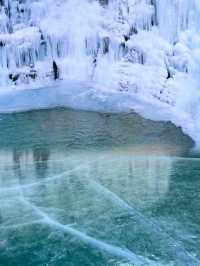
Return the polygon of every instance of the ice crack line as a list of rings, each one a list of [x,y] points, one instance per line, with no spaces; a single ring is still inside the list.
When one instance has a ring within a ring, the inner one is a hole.
[[[93,180],[89,180],[89,186],[104,197],[110,200],[116,205],[125,210],[132,215],[134,215],[134,218],[147,229],[154,232],[156,235],[158,234],[164,238],[164,239],[168,239],[168,246],[170,247],[170,251],[172,251],[175,255],[181,261],[185,263],[184,265],[188,265],[189,266],[191,265],[196,266],[200,265],[200,261],[195,258],[190,254],[185,249],[180,243],[175,240],[162,229],[157,223],[153,223],[149,218],[147,221],[147,218],[131,206],[117,195],[101,184]]]
[[[73,228],[69,225],[66,225],[62,224],[48,216],[49,215],[41,210],[41,209],[24,198],[21,198],[21,201],[28,207],[34,210],[37,215],[42,218],[43,222],[47,224],[49,226],[60,230],[67,233],[72,236],[74,237],[74,236],[83,241],[83,242],[103,251],[105,251],[110,254],[125,259],[134,263],[134,265],[141,266],[149,265],[156,266],[162,265],[162,264],[155,262],[152,261],[141,256],[135,254],[131,251],[114,245],[109,244],[103,241],[90,236],[78,230]]]
[[[21,227],[24,227],[37,224],[40,224],[44,222],[44,219],[39,219],[37,220],[36,220],[29,222],[17,224],[14,225],[0,226],[0,231],[3,230],[17,229]]]
[[[70,170],[65,171],[60,174],[54,175],[53,177],[49,177],[44,179],[40,181],[29,184],[24,185],[12,186],[14,187],[0,189],[0,193],[6,192],[10,192],[24,189],[31,188],[37,186],[41,184],[48,183],[48,182],[56,180],[61,179],[70,174],[81,169],[82,168],[87,166],[87,164],[82,164]],[[90,162],[89,164],[93,163],[94,162]]]
[[[37,182],[36,182],[29,184],[13,186],[9,188],[4,188],[0,189],[0,193],[3,193],[15,191],[26,189],[38,186],[39,185],[47,183],[52,181],[61,179],[69,175],[74,172],[79,170],[92,164],[99,161],[99,159],[102,160],[106,160],[106,156],[102,157],[97,160],[98,159],[93,160],[88,163],[84,163],[70,170],[65,171],[59,174],[55,175],[51,177],[46,178]],[[110,161],[113,161],[111,162],[118,160],[116,159]]]

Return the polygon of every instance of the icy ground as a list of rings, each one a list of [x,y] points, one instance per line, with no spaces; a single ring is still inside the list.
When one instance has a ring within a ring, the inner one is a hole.
[[[200,5],[198,0],[77,0],[28,0],[20,1],[2,0],[0,4],[0,93],[8,92],[11,96],[1,96],[0,110],[6,111],[5,103],[10,102],[6,109],[15,111],[22,104],[21,109],[48,107],[48,103],[54,105],[72,106],[77,108],[106,110],[105,105],[108,109],[125,111],[133,109],[148,117],[155,119],[170,120],[180,127],[198,143],[200,143],[199,107],[200,95],[199,84],[200,78]],[[48,87],[56,87],[55,91],[45,89],[32,92],[26,92],[25,89]],[[29,98],[26,103],[24,101],[29,94],[34,95],[32,102]],[[56,77],[53,69],[53,61],[57,66]],[[65,103],[61,97],[63,93],[67,95]],[[80,82],[82,88],[76,88]],[[57,98],[52,99],[56,92]],[[54,78],[58,78],[55,85]],[[24,96],[21,92],[24,87]]]

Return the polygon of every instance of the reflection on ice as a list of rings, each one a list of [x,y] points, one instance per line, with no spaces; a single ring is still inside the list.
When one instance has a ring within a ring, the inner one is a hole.
[[[168,189],[168,185],[171,169],[172,159],[168,157],[168,153],[163,157],[157,155],[157,150],[155,155],[147,155],[154,152],[151,147],[147,147],[147,150],[140,151],[139,155],[137,150],[122,148],[111,151],[91,152],[84,153],[74,152],[70,157],[66,156],[64,152],[59,154],[53,151],[49,152],[49,159],[43,163],[39,161],[35,161],[33,156],[34,152],[29,151],[24,153],[22,152],[18,159],[19,166],[17,168],[15,162],[12,169],[13,157],[12,152],[6,151],[6,157],[4,151],[0,152],[0,159],[4,157],[4,163],[0,178],[0,193],[16,191],[22,189],[30,189],[39,185],[65,178],[66,178],[73,174],[78,178],[87,179],[94,182],[94,178],[111,182],[113,187],[118,190],[123,186],[128,191],[124,192],[128,198],[133,196],[143,201],[145,197],[152,198],[160,197],[166,193]],[[45,168],[45,175],[43,175],[44,171],[40,171],[40,175],[38,177],[38,169],[42,169]],[[134,189],[130,191],[129,186],[130,184]],[[57,158],[64,158],[61,160],[55,159]]]
[[[50,182],[56,180],[66,177],[73,172],[79,170],[83,168],[81,167],[77,167],[73,169],[63,172],[60,174],[54,175],[54,176],[43,179],[37,182],[33,182],[29,184],[14,186],[13,186],[6,188],[0,189],[1,194],[2,193],[5,192],[20,191],[24,189],[29,189],[33,187],[36,187],[42,184]]]

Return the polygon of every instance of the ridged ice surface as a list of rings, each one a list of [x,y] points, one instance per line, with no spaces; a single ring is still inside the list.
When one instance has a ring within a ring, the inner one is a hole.
[[[153,265],[198,266],[200,262],[199,241],[200,232],[199,207],[199,155],[190,154],[189,150],[192,146],[191,140],[178,129],[170,123],[157,123],[143,119],[136,115],[118,114],[114,115],[73,111],[61,109],[57,110],[30,112],[22,114],[1,115],[0,132],[0,266],[69,265],[73,266],[88,265],[107,266],[126,265],[136,266]]]

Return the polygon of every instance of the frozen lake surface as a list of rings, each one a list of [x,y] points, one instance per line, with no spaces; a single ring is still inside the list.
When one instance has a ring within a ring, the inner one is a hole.
[[[161,123],[143,119],[135,114],[106,114],[87,112],[80,112],[64,109],[47,110],[5,115],[0,115],[0,266],[99,266],[148,265],[200,265],[200,157],[190,151],[194,143],[178,129],[170,123]]]

